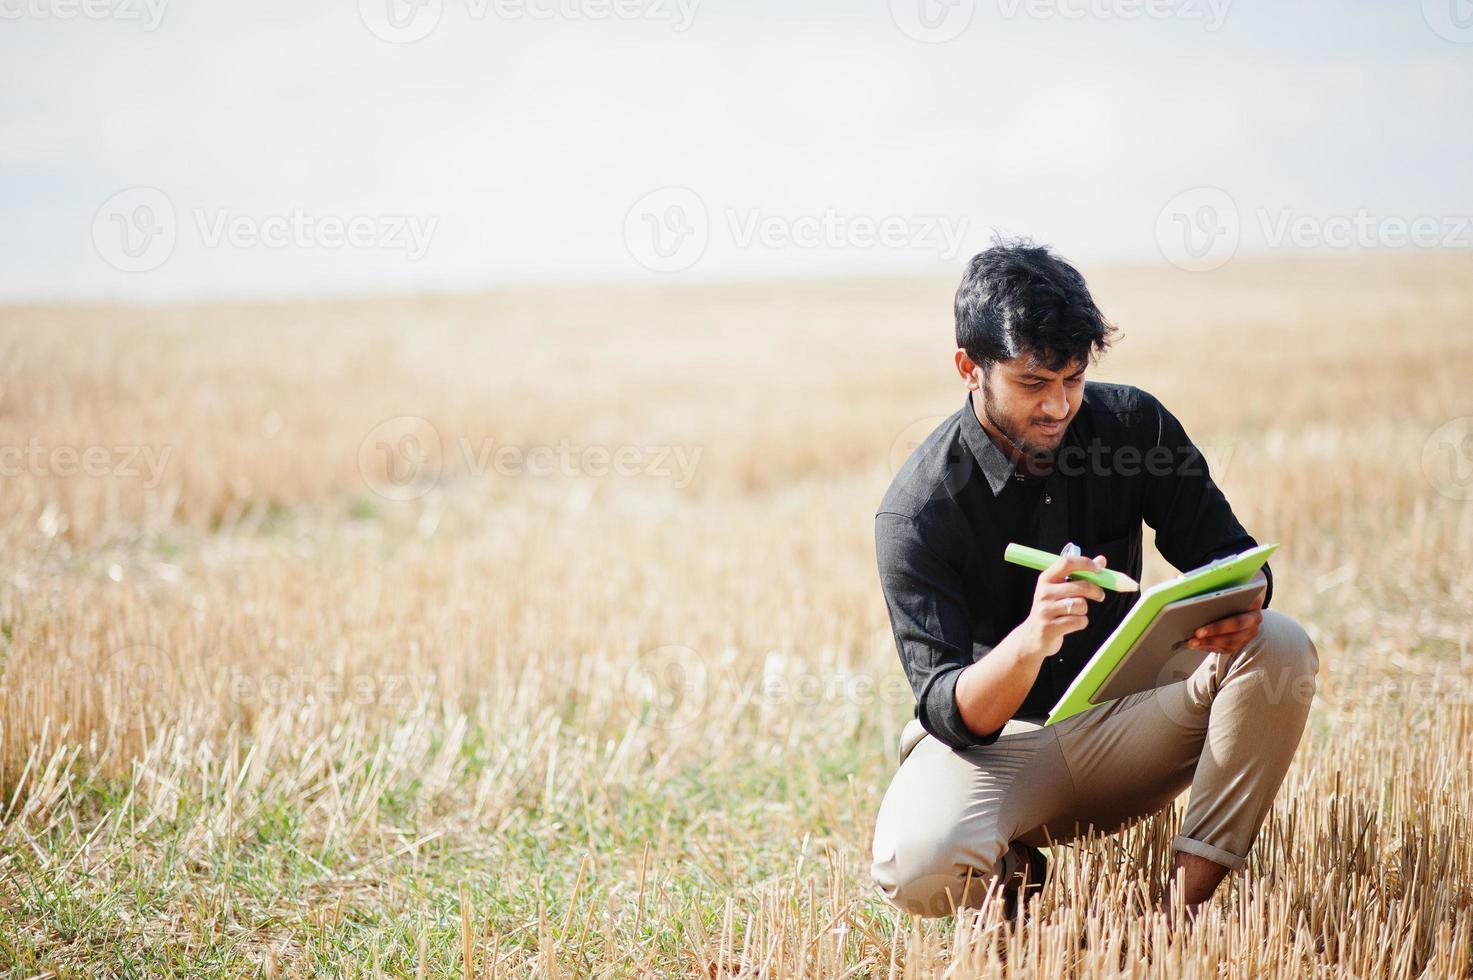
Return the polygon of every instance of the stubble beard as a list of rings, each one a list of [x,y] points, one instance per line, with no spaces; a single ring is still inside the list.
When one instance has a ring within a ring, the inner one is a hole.
[[[1003,419],[998,411],[988,386],[985,383],[982,387],[984,413],[989,423],[1011,443],[1015,451],[1028,461],[1029,468],[1038,471],[1052,469],[1055,461],[1056,447],[1041,446],[1028,440],[1010,423]],[[1062,443],[1062,432],[1059,439]]]

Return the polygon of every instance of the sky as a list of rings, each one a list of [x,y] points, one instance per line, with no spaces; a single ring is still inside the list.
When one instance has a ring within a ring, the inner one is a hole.
[[[1158,262],[1203,272],[1240,256],[1280,251],[1473,247],[1473,4],[1464,0],[652,0],[257,0],[0,0],[0,301],[267,297],[474,289],[519,282],[666,282],[958,270],[997,233],[1028,235],[1081,262]]]

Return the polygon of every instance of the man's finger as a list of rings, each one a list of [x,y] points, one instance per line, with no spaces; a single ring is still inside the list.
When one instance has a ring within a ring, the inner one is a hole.
[[[1257,631],[1252,629],[1224,635],[1215,635],[1209,638],[1193,639],[1189,641],[1188,646],[1194,649],[1204,649],[1232,653],[1236,652],[1253,639]]]
[[[1228,617],[1202,626],[1195,632],[1194,636],[1200,638],[1208,637],[1237,632],[1254,627],[1261,623],[1261,612],[1252,611]]]
[[[1040,577],[1043,581],[1056,583],[1065,581],[1068,575],[1076,571],[1097,571],[1101,569],[1094,560],[1078,556],[1062,557],[1051,565]]]
[[[1085,629],[1088,624],[1088,617],[1084,615],[1060,615],[1051,622],[1061,635],[1079,631]]]
[[[1068,618],[1087,618],[1088,604],[1083,598],[1077,596],[1060,598],[1053,600],[1057,618],[1063,619]]]
[[[1081,596],[1098,602],[1105,598],[1105,592],[1101,587],[1084,580],[1067,580],[1060,583],[1046,585],[1038,591],[1042,598],[1066,598],[1074,596]]]

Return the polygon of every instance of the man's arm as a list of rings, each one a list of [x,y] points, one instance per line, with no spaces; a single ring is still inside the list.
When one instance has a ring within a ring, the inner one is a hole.
[[[1087,600],[1103,598],[1103,589],[1086,582],[1065,580],[1071,570],[1101,568],[1104,559],[1064,558],[1041,575],[1029,617],[973,663],[971,629],[960,573],[928,546],[914,522],[904,516],[883,512],[877,516],[876,542],[881,581],[901,660],[918,702],[918,717],[927,732],[954,749],[993,742],[1025,698],[1045,658],[1058,652],[1064,635],[1087,625]]]
[[[1256,635],[1261,625],[1264,597],[1260,597],[1248,611],[1207,624],[1199,628],[1188,642],[1190,648],[1214,650],[1235,654]],[[1254,577],[1253,581],[1268,579],[1261,569]]]
[[[1157,550],[1181,572],[1256,546],[1257,542],[1244,528],[1234,514],[1229,503],[1212,478],[1207,461],[1176,418],[1152,396],[1148,396],[1145,425],[1154,428],[1154,446],[1148,432],[1143,452],[1152,465],[1147,466],[1142,517],[1155,530]],[[1268,605],[1273,593],[1273,573],[1266,564],[1262,570],[1267,583],[1264,606]]]
[[[1087,582],[1066,579],[1074,570],[1098,570],[1106,566],[1103,554],[1092,560],[1080,557],[1062,558],[1040,574],[1029,616],[984,657],[963,671],[956,686],[956,697],[964,718],[973,726],[989,731],[1002,728],[1025,699],[1044,660],[1060,651],[1064,635],[1086,628],[1088,602],[1104,599],[1104,589]]]
[[[1154,451],[1163,456],[1169,452],[1172,465],[1148,471],[1144,498],[1144,520],[1155,529],[1157,549],[1180,571],[1196,567],[1216,558],[1246,550],[1258,544],[1236,518],[1226,498],[1211,477],[1206,460],[1175,417],[1153,398],[1157,436]],[[1261,609],[1267,605],[1273,594],[1273,576],[1268,564],[1256,575],[1267,583],[1263,599],[1250,611],[1202,626],[1188,643],[1190,647],[1236,653],[1258,633],[1262,618]]]

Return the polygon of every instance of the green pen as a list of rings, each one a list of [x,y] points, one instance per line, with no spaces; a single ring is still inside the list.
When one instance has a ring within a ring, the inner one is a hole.
[[[1009,562],[1040,571],[1048,569],[1062,557],[1068,556],[1072,551],[1076,556],[1079,552],[1077,547],[1067,546],[1062,555],[1010,542],[1006,547],[1004,557]],[[1118,592],[1139,592],[1139,584],[1129,575],[1110,569],[1097,571],[1078,570],[1069,574],[1068,578],[1088,581],[1103,588]]]

